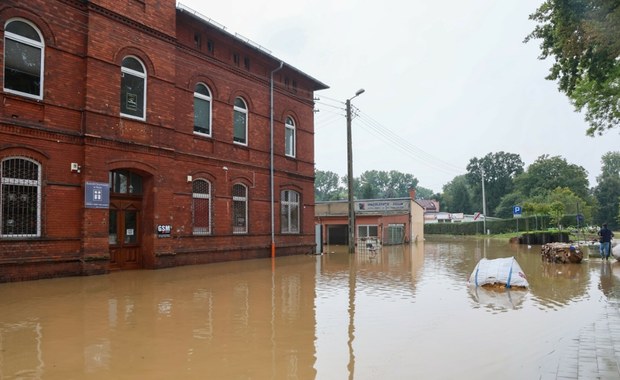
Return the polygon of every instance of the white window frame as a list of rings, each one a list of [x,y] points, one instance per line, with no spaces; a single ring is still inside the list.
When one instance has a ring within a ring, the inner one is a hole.
[[[233,234],[248,234],[248,189],[246,185],[239,183],[235,183],[232,188],[232,214]],[[244,219],[242,224],[238,224],[238,221],[235,220],[236,216],[236,207],[240,204],[242,204],[244,208]],[[235,194],[235,187],[241,187],[244,191],[244,195],[239,195]]]
[[[148,77],[146,68],[142,60],[135,56],[130,55],[124,57],[123,61],[128,58],[135,59],[141,66],[144,72],[140,72],[121,65],[121,102],[123,101],[122,96],[122,92],[123,76],[126,74],[134,76],[142,79],[144,83],[144,87],[142,96],[143,104],[142,116],[137,116],[129,114],[123,113],[121,104],[120,111],[120,115],[127,118],[144,121],[146,120],[147,98],[147,83],[148,85],[147,77]]]
[[[205,179],[195,179],[192,184],[199,182],[206,183],[208,191],[206,193],[202,193],[196,192],[192,188],[192,227],[194,235],[210,235],[212,230],[211,231],[212,221],[212,203],[211,198],[212,186],[211,182]],[[207,212],[208,224],[205,229],[202,227],[196,227],[196,208],[198,201],[207,199]]]
[[[246,146],[248,145],[248,108],[247,103],[242,97],[236,97],[235,100],[233,116],[233,143]],[[244,134],[245,132],[244,141],[235,141],[236,138],[235,135],[236,119],[239,114],[243,115],[244,119]],[[238,105],[238,101],[242,103],[243,107]]]
[[[212,137],[212,98],[210,88],[205,84],[200,82],[196,84],[194,94],[194,133],[201,136]],[[208,126],[208,133],[201,132],[196,130],[197,126],[196,125],[196,99],[202,100],[208,103],[208,118],[207,122]],[[205,95],[197,91],[199,87],[203,87],[206,91],[208,95]]]
[[[41,176],[41,164],[34,160],[26,157],[16,156],[6,157],[0,161],[0,238],[13,238],[36,237],[41,237]],[[37,188],[36,195],[37,208],[36,217],[36,232],[33,234],[23,234],[18,233],[14,234],[9,234],[3,229],[4,215],[2,215],[4,208],[4,204],[2,204],[5,198],[3,192],[6,186],[28,186]],[[3,170],[5,162],[12,159],[26,161],[30,162],[36,165],[37,169],[37,180],[19,178],[9,178],[3,176]]]
[[[285,125],[285,155],[289,157],[296,157],[296,128],[295,123],[292,117],[287,117]]]
[[[300,201],[301,198],[299,193],[293,190],[283,190],[281,193],[281,233],[286,234],[300,234],[300,229],[301,214]],[[295,226],[291,221],[292,219],[292,214],[294,210],[297,210],[297,222]]]
[[[3,88],[5,92],[14,94],[39,100],[43,100],[44,86],[44,76],[45,46],[42,34],[38,28],[31,22],[25,19],[19,18],[12,18],[5,23],[4,32],[4,42],[5,50],[3,53],[3,75],[4,79],[3,84]],[[6,64],[7,60],[6,55],[6,41],[7,39],[35,48],[40,49],[40,69],[39,76],[40,80],[39,87],[39,94],[33,94],[11,89],[6,87],[6,79],[4,75],[6,68]],[[26,37],[10,32],[6,31],[8,25],[13,22],[22,22],[32,27],[39,36],[39,42]]]
[[[360,238],[379,238],[379,226],[375,224],[376,225],[358,225],[357,228],[357,236]],[[370,234],[370,229],[372,228],[376,229],[376,235],[372,236]],[[361,231],[365,231],[362,234]]]

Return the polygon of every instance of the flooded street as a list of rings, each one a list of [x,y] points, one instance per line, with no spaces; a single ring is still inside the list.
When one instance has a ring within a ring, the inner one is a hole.
[[[458,238],[443,240],[431,237],[418,245],[385,247],[375,256],[368,253],[349,255],[346,247],[329,247],[323,256],[297,256],[166,269],[118,272],[108,275],[0,284],[0,379],[414,379],[533,379],[555,370],[570,343],[585,325],[595,323],[609,300],[620,296],[620,263],[592,258],[579,264],[565,265],[542,263],[539,246],[529,248],[501,241]],[[528,277],[530,290],[499,292],[468,288],[467,279],[480,258],[515,257]]]

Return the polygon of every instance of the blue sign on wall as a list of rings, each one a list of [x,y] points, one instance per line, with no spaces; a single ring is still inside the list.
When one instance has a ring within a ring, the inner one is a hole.
[[[109,199],[110,189],[108,183],[86,182],[85,185],[85,208],[109,208]]]

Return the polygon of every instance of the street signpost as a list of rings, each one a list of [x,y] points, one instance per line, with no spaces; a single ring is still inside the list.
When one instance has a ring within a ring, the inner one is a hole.
[[[521,218],[522,214],[522,210],[521,206],[516,205],[514,206],[513,207],[513,218],[517,218],[517,228],[517,232],[519,232],[519,228],[518,223],[519,219],[518,218]]]

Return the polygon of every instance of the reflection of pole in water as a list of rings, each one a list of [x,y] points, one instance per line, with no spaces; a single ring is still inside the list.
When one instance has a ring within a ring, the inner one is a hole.
[[[355,357],[353,346],[355,326],[354,324],[355,306],[356,277],[355,261],[352,259],[356,256],[349,255],[349,304],[348,311],[349,315],[348,338],[349,362],[347,366],[349,374],[349,379],[352,380],[354,379]]]

